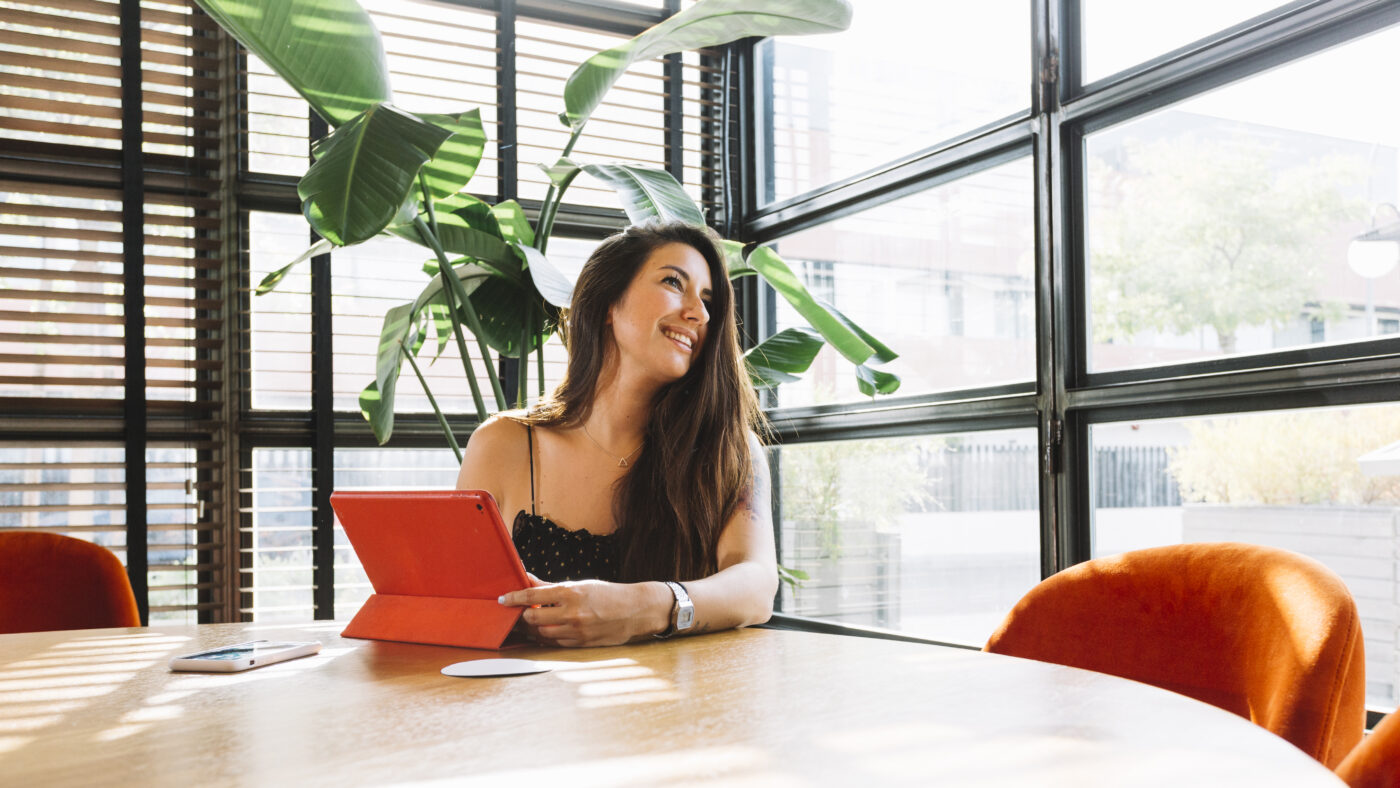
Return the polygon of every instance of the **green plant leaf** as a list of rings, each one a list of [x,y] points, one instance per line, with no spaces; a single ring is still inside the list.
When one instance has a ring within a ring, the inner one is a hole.
[[[587,164],[580,167],[583,171],[607,184],[616,191],[632,224],[639,224],[651,219],[666,221],[678,221],[698,226],[705,226],[704,216],[694,202],[670,173],[662,170],[619,164]]]
[[[491,212],[497,220],[503,239],[509,242],[516,242],[525,246],[534,246],[535,240],[534,232],[525,216],[522,207],[514,200],[507,200],[490,207]]]
[[[746,245],[740,242],[725,239],[721,239],[717,243],[726,263],[728,278],[732,280],[745,276],[758,274],[758,272],[747,264],[745,257],[745,251]]]
[[[746,263],[751,267],[796,309],[799,314],[829,343],[848,360],[855,364],[863,364],[877,353],[874,347],[865,342],[861,335],[849,327],[849,321],[818,302],[805,287],[782,258],[770,247],[761,246],[751,251]]]
[[[870,334],[851,320],[830,303],[822,299],[814,297],[816,303],[826,310],[873,349],[875,353],[864,363],[871,364],[881,364],[888,363],[898,358],[898,354]]]
[[[806,372],[815,357],[825,343],[820,334],[812,329],[804,327],[786,329],[768,338],[745,353],[744,357],[752,383],[757,388],[773,388],[780,384],[797,380],[796,375]]]
[[[385,314],[377,353],[376,372],[376,381],[381,392],[386,391],[398,376],[403,358],[403,350],[414,324],[414,303],[405,303],[392,308]]]
[[[380,35],[367,13],[353,0],[278,0],[274,2],[250,2],[246,0],[195,0],[206,13],[289,84],[332,126],[343,125],[374,105],[392,100],[386,57]]]
[[[542,163],[537,165],[547,176],[552,184],[557,188],[567,188],[568,184],[576,177],[581,170],[580,166],[568,158],[562,157],[553,165],[546,165]]]
[[[376,380],[362,392],[359,398],[362,415],[369,421],[372,430],[380,444],[387,441],[392,432],[394,415],[394,397],[403,359],[404,349],[414,325],[415,304],[405,303],[392,308],[385,314],[376,361]]]
[[[488,277],[480,282],[469,296],[479,318],[482,330],[481,336],[492,350],[510,357],[519,358],[521,353],[521,336],[527,326],[525,322],[528,314],[528,327],[531,339],[526,352],[534,351],[547,336],[545,320],[547,316],[533,289],[495,277]]]
[[[255,295],[263,295],[274,290],[295,266],[316,255],[328,253],[332,246],[330,242],[324,239],[319,239],[304,252],[288,264],[263,278],[255,290]]]
[[[892,373],[874,369],[864,364],[856,365],[857,386],[860,392],[868,396],[874,396],[877,392],[881,394],[891,394],[899,388],[901,380],[898,376]]]
[[[424,264],[423,269],[431,278],[412,304],[414,316],[422,314],[433,324],[438,342],[434,361],[453,340],[453,324],[448,312],[437,260],[432,259]],[[498,275],[494,270],[465,258],[452,263],[467,293],[473,292],[483,279]]]
[[[454,115],[426,114],[416,115],[419,119],[451,131],[452,135],[441,145],[436,154],[423,168],[430,199],[437,203],[457,193],[468,183],[475,172],[483,155],[486,142],[486,135],[481,121],[479,108]]]
[[[394,399],[397,375],[386,393],[380,393],[377,382],[371,382],[361,393],[358,398],[361,414],[370,425],[372,431],[380,445],[386,443],[391,435],[394,424]]]
[[[645,61],[671,53],[722,45],[742,38],[836,32],[849,27],[852,7],[844,0],[765,0],[761,4],[748,0],[703,0],[616,47],[596,54],[575,69],[565,87],[566,110],[560,119],[576,130],[586,122],[616,80],[635,62]]]
[[[368,109],[318,143],[320,156],[310,167],[298,186],[305,216],[317,233],[338,246],[348,246],[368,240],[384,230],[399,213],[413,186],[419,170],[452,133],[387,104],[380,104]]]
[[[439,242],[447,253],[468,256],[490,267],[500,275],[517,282],[522,281],[522,260],[503,238],[503,232],[489,205],[470,194],[458,193],[435,205]],[[391,226],[389,232],[421,245],[425,245],[413,226]]]
[[[530,276],[535,288],[546,301],[558,308],[569,308],[574,282],[552,264],[545,255],[532,247],[518,244],[516,248],[526,259]]]

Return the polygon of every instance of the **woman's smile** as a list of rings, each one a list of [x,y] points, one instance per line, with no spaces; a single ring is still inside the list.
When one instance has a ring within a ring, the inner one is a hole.
[[[694,340],[690,335],[673,329],[663,329],[663,334],[687,353],[693,352],[693,348]]]

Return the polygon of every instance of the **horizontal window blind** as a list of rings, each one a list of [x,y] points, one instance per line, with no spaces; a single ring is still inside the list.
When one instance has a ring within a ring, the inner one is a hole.
[[[41,484],[40,503],[20,489],[14,507],[4,505],[1,528],[45,528],[114,547],[125,561],[134,547],[126,544],[128,472],[119,418],[127,412],[126,345],[131,316],[125,314],[127,257],[136,248],[144,258],[145,463],[147,544],[143,544],[152,621],[220,617],[224,433],[217,419],[224,387],[220,154],[219,35],[213,23],[181,0],[141,3],[140,13],[141,179],[142,191],[124,191],[120,4],[106,0],[28,0],[0,3],[0,273],[0,414],[13,433],[34,427],[21,414],[33,414],[49,434],[71,432],[74,438],[41,445],[8,444],[6,466],[20,485]],[[143,193],[141,237],[129,237],[123,226],[124,201]]]
[[[362,0],[362,4],[380,31],[390,70],[395,104],[411,112],[454,114],[479,107],[488,138],[483,158],[467,191],[493,197],[497,190],[497,105],[496,26],[494,13],[434,3],[406,2],[399,0]],[[242,73],[245,123],[241,141],[247,171],[254,173],[299,176],[304,173],[308,163],[309,106],[293,89],[255,56],[248,53]]]
[[[568,78],[577,66],[598,51],[621,44],[628,37],[533,20],[517,21],[517,85],[520,197],[542,200],[550,182],[536,164],[553,164],[567,143],[570,132],[557,117],[564,108],[563,91]],[[619,79],[590,120],[570,157],[581,163],[620,161],[664,170],[666,163],[666,82],[661,59],[636,64]],[[703,53],[686,52],[682,58],[683,117],[682,182],[697,202],[708,196],[702,187],[713,184],[714,163],[708,160],[718,153],[719,69],[701,62]],[[572,185],[566,195],[568,204],[616,208],[621,205],[611,188],[583,176]],[[704,204],[713,209],[713,199]]]
[[[312,514],[311,451],[305,448],[254,448],[245,455],[239,478],[239,527],[241,542],[238,567],[240,595],[239,612],[245,620],[270,621],[284,620],[303,621],[312,619],[314,612],[312,570]]]

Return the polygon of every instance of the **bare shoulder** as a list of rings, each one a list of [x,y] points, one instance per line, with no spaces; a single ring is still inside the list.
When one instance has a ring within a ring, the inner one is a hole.
[[[470,437],[467,451],[476,450],[492,455],[496,455],[517,450],[521,453],[526,452],[527,426],[519,420],[524,411],[504,411],[493,415],[476,428]]]
[[[472,433],[464,452],[462,465],[457,484],[457,489],[480,489],[488,491],[501,503],[514,492],[516,477],[524,475],[529,451],[526,426],[518,420],[521,411],[508,411],[492,415]]]

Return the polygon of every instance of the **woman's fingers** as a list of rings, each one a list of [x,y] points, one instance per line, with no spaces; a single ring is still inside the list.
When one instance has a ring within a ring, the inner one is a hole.
[[[568,615],[564,608],[558,607],[531,607],[522,612],[522,619],[536,627],[562,624],[568,622]]]
[[[560,587],[556,585],[548,585],[513,591],[498,597],[498,602],[503,605],[511,606],[555,605],[559,600],[559,593]]]

